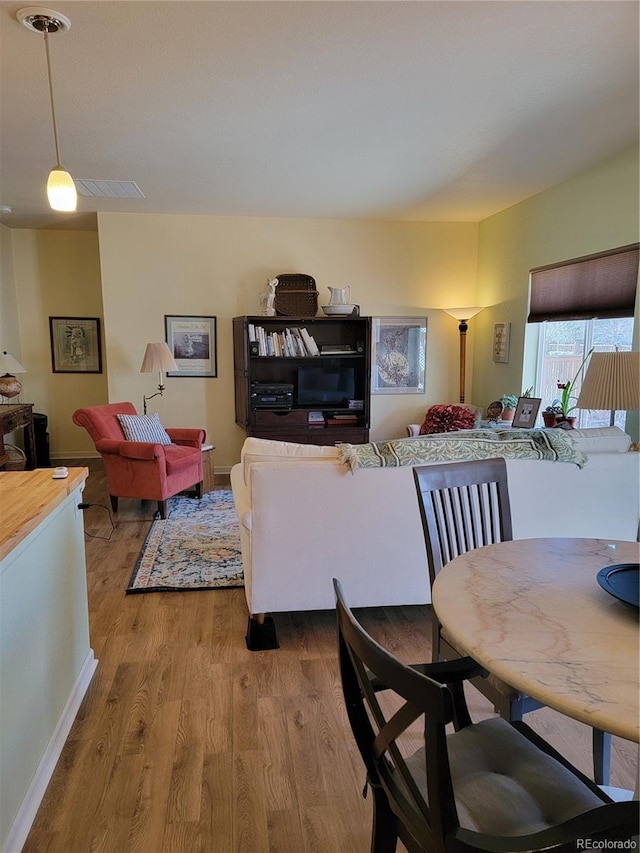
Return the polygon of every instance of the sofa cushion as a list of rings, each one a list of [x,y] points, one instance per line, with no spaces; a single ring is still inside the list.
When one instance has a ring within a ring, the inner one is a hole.
[[[186,446],[172,444],[165,449],[166,468],[167,474],[170,475],[189,469],[194,465],[194,459],[201,455],[200,449]]]
[[[444,405],[438,404],[430,407],[425,414],[425,419],[419,430],[420,435],[436,434],[474,428],[476,416],[469,408],[463,405]]]
[[[243,468],[243,476],[245,484],[249,485],[250,475],[250,466],[256,462],[276,462],[281,463],[294,462],[298,459],[323,461],[329,459],[338,460],[340,455],[340,448],[335,446],[308,445],[298,443],[248,437],[245,441],[241,453],[241,461]]]
[[[631,437],[618,427],[612,426],[608,427],[568,430],[567,434],[577,449],[588,454],[602,452],[627,452],[631,444]]]
[[[122,429],[125,439],[132,441],[151,442],[166,446],[172,444],[171,439],[163,427],[157,413],[150,415],[132,415],[119,413],[117,417]]]

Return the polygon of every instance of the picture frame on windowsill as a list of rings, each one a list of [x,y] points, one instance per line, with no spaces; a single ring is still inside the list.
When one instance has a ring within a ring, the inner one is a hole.
[[[541,403],[541,398],[527,397],[519,397],[514,414],[512,425],[513,428],[526,428],[530,429],[534,428]]]

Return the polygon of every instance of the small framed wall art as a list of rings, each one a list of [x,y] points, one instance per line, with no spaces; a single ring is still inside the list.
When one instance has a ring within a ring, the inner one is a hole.
[[[412,318],[374,318],[372,324],[372,394],[418,394],[425,392],[426,342],[427,322],[426,318]]]
[[[53,373],[102,373],[101,352],[100,318],[62,317],[49,317],[52,365]]]
[[[167,376],[176,377],[217,377],[217,363],[216,316],[207,316],[165,315],[166,339],[167,344],[179,368],[178,372],[173,371],[167,372]]]
[[[494,323],[493,350],[493,361],[499,363],[508,363],[509,359],[510,335],[510,322]]]

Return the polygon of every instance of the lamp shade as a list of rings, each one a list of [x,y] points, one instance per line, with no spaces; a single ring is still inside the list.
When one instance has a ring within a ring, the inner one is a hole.
[[[636,351],[630,352],[608,352],[592,353],[577,402],[577,408],[597,410],[634,411],[640,410],[640,353]]]
[[[442,309],[451,316],[460,321],[469,320],[483,309],[483,307],[463,307],[459,308]]]
[[[140,372],[143,373],[155,372],[178,371],[179,369],[165,341],[147,344]]]
[[[4,351],[0,355],[0,374],[5,374],[14,375],[18,373],[27,373],[26,369],[11,355]]]
[[[50,172],[47,184],[47,195],[50,206],[53,210],[65,212],[72,212],[76,210],[77,206],[77,192],[72,176],[60,166],[57,166]]]

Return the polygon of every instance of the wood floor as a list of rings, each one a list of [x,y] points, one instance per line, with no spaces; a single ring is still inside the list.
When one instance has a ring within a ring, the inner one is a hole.
[[[95,506],[85,511],[86,541],[91,643],[100,662],[24,848],[25,853],[200,853],[365,853],[370,847],[370,799],[360,797],[365,777],[345,717],[336,664],[333,612],[276,615],[281,650],[257,653],[247,651],[244,640],[247,615],[243,589],[126,595],[124,591],[152,519],[154,504],[123,500],[113,533],[107,509]],[[412,662],[429,659],[430,631],[427,607],[375,608],[358,612],[369,631],[401,658]],[[528,722],[588,774],[591,769],[590,730],[545,708],[527,716]],[[611,784],[633,788],[637,748],[615,738]],[[84,498],[86,502],[109,505],[101,464],[92,460]],[[472,689],[472,711],[475,719],[492,714],[482,697]]]

